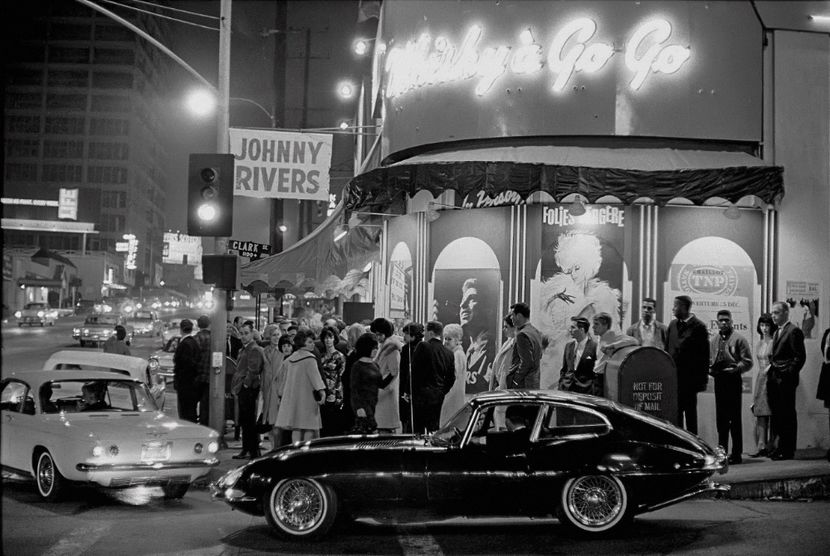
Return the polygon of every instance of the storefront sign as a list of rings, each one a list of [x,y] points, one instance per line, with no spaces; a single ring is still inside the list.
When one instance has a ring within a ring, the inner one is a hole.
[[[401,46],[392,48],[388,53],[385,66],[387,73],[386,96],[390,98],[402,95],[417,88],[472,79],[475,83],[475,94],[482,97],[506,74],[515,76],[539,73],[546,67],[553,77],[550,89],[555,93],[562,92],[578,73],[590,74],[601,71],[615,55],[615,46],[598,38],[598,23],[589,18],[577,18],[560,26],[551,39],[548,47],[535,41],[533,28],[527,28],[520,33],[516,44],[487,44],[483,39],[486,31],[479,25],[471,25],[459,43],[444,36],[434,38],[427,32]],[[636,92],[651,74],[672,74],[679,71],[691,55],[691,50],[685,46],[672,42],[672,26],[667,20],[655,18],[640,22],[632,30],[622,52],[623,61],[630,74],[628,87]]]
[[[168,232],[164,234],[163,243],[162,262],[169,264],[180,264],[197,265],[201,263],[202,251],[203,253],[201,238],[179,233]]]
[[[262,198],[301,199],[323,201],[329,201],[329,174],[332,150],[332,136],[323,134],[297,133],[233,128],[230,132],[230,148],[235,157],[235,195]]]
[[[228,244],[228,253],[232,254],[236,253],[244,257],[248,257],[253,260],[261,258],[263,256],[267,256],[271,254],[271,245],[231,239]]]
[[[58,219],[64,219],[77,220],[78,202],[79,191],[77,188],[71,189],[61,188],[59,192],[59,198]]]
[[[121,237],[127,241],[123,242],[116,242],[116,251],[126,252],[125,264],[124,266],[125,270],[134,270],[138,267],[136,265],[137,253],[139,241],[134,234],[125,234]]]

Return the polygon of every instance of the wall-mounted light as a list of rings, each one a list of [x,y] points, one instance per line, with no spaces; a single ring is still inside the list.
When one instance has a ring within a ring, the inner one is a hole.
[[[371,42],[375,40],[374,38],[362,38],[362,37],[354,40],[352,44],[352,48],[354,53],[358,56],[365,56],[370,52],[371,48]]]
[[[584,215],[588,211],[584,203],[582,195],[577,194],[568,209],[569,214],[573,216],[580,216]]]
[[[356,87],[352,82],[347,80],[343,80],[338,83],[337,88],[337,92],[339,97],[345,100],[350,99],[354,97],[356,91]]]
[[[338,128],[343,131],[348,130],[350,126],[350,122],[347,120],[343,120],[338,124]]]
[[[278,230],[283,233],[287,232],[288,228],[285,224],[281,224],[278,226]]]

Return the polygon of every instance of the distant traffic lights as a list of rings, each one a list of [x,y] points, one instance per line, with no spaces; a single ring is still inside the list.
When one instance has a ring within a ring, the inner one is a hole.
[[[191,154],[189,158],[188,187],[188,219],[187,228],[189,236],[197,236],[227,237],[232,235],[234,172],[234,154]]]

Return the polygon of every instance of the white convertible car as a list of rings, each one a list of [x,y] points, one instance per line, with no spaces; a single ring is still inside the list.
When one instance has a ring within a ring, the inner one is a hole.
[[[138,485],[160,486],[166,498],[182,498],[192,482],[206,475],[211,467],[217,465],[218,433],[209,428],[169,417],[159,410],[148,387],[143,380],[112,371],[60,368],[56,369],[4,373],[0,386],[0,410],[2,414],[2,449],[0,455],[4,469],[34,477],[39,495],[49,501],[57,499],[67,482],[84,482],[111,488],[121,488]]]

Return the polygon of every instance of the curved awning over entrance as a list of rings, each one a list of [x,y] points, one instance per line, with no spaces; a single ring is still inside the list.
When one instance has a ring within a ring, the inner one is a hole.
[[[361,281],[365,278],[362,270],[368,263],[377,259],[379,251],[378,244],[380,227],[356,227],[349,229],[347,234],[338,241],[334,241],[335,228],[342,222],[343,206],[341,202],[326,220],[310,234],[283,252],[245,264],[241,270],[241,280],[243,287],[255,294],[280,289],[302,293],[313,291],[323,295],[327,292],[349,296],[360,292],[364,285]]]
[[[345,189],[344,200],[347,214],[353,211],[381,212],[406,196],[426,189],[436,196],[449,188],[462,197],[480,191],[492,197],[510,189],[525,199],[534,192],[544,191],[557,201],[577,192],[591,202],[609,194],[627,204],[641,198],[648,198],[661,205],[679,196],[699,205],[713,196],[735,202],[748,195],[755,195],[768,204],[775,203],[783,194],[783,168],[767,165],[761,160],[746,153],[734,152],[670,149],[596,148],[550,146],[499,146],[419,155],[391,165],[377,168],[353,178]]]

